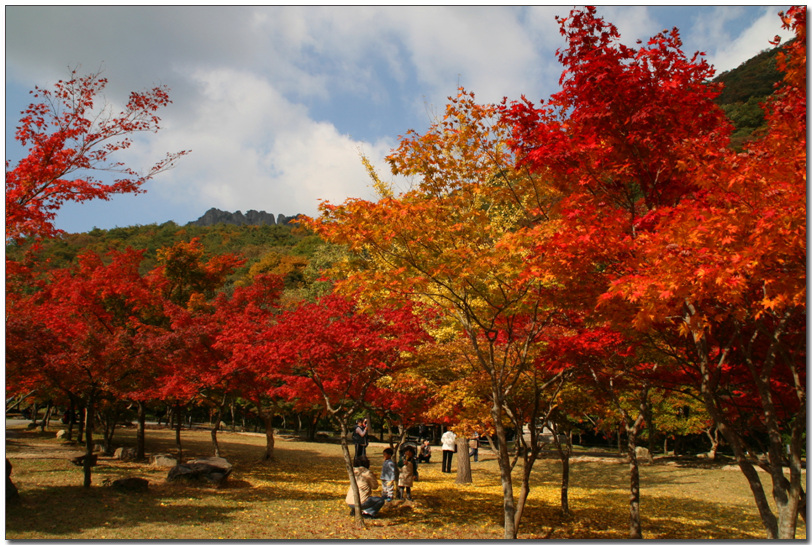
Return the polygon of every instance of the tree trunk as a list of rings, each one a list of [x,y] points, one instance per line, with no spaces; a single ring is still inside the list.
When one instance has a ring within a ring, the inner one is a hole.
[[[562,464],[561,487],[560,495],[561,497],[561,510],[563,515],[569,515],[568,493],[570,476],[570,459],[572,452],[572,432],[570,429],[566,435],[566,446],[561,446],[560,436],[557,427],[554,427],[554,441],[558,451]]]
[[[349,416],[339,419],[339,427],[341,431],[341,444],[345,465],[347,471],[354,501],[356,526],[360,529],[364,529],[365,525],[363,520],[361,507],[360,494],[354,471],[352,459],[347,442],[348,429],[347,420]]]
[[[264,461],[274,461],[274,455],[275,441],[274,434],[273,421],[274,415],[272,411],[261,413],[265,426],[265,432],[266,442],[265,453],[262,459]]]
[[[493,402],[491,410],[493,422],[495,427],[498,444],[498,462],[503,493],[504,529],[504,539],[515,539],[517,534],[517,527],[515,519],[516,510],[514,500],[511,472],[512,468],[508,450],[505,430],[502,418],[503,405],[501,392],[494,385],[492,388]]]
[[[91,487],[91,473],[93,450],[93,431],[94,413],[95,391],[92,387],[87,396],[86,406],[85,410],[86,414],[85,419],[85,454],[83,466],[84,479],[83,484],[84,489]]]
[[[183,455],[181,439],[182,417],[182,407],[176,405],[175,416],[176,423],[175,434],[175,439],[178,452],[178,463],[182,463],[183,459]]]
[[[317,433],[318,421],[319,417],[317,413],[310,418],[308,424],[307,437],[309,441],[315,441]]]
[[[86,404],[80,408],[78,415],[78,439],[80,443],[84,441],[84,437],[85,423],[87,419],[87,413]]]
[[[76,404],[75,399],[73,395],[69,395],[69,402],[68,417],[67,440],[72,442],[73,429],[76,422]]]
[[[49,421],[53,407],[53,402],[49,399],[45,414],[42,420],[40,426],[41,432],[44,432],[49,422]]]
[[[630,468],[630,490],[629,511],[630,515],[629,524],[629,539],[642,539],[642,534],[640,518],[640,490],[639,467],[635,451],[636,443],[636,429],[627,428],[627,446]]]
[[[655,427],[653,415],[653,411],[651,407],[649,407],[646,412],[645,416],[646,426],[648,433],[648,449],[653,456],[655,449]]]
[[[113,446],[113,438],[118,418],[119,413],[114,404],[103,413],[104,425],[104,431],[103,435],[104,445],[104,453],[108,456],[112,455],[114,451]]]
[[[462,484],[469,484],[473,482],[472,478],[468,442],[468,438],[463,436],[458,436],[456,440],[457,450],[457,473],[455,483]]]
[[[141,461],[145,459],[145,432],[146,410],[146,403],[143,401],[137,401],[138,413],[138,420],[136,438],[136,460]]]
[[[222,405],[217,408],[216,412],[215,421],[213,426],[211,430],[211,435],[214,454],[215,457],[221,457],[221,454],[217,437],[217,433],[219,429],[221,423],[222,411]]]
[[[232,400],[230,404],[231,424],[231,431],[234,432],[236,431],[236,400]],[[243,425],[243,430],[244,428],[244,423]]]
[[[704,430],[706,434],[710,441],[711,445],[708,456],[710,460],[715,460],[717,453],[719,445],[718,436],[718,429],[714,427],[710,428]],[[711,429],[713,429],[713,433],[711,433]]]

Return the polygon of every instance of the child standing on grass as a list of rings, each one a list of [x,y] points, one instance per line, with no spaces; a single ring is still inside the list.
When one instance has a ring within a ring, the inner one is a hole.
[[[396,471],[395,463],[392,459],[393,449],[389,448],[383,449],[383,455],[384,459],[381,472],[382,490],[382,497],[388,502],[392,501],[394,494]]]
[[[415,475],[415,461],[414,457],[415,453],[413,447],[409,446],[403,450],[403,458],[400,463],[401,467],[398,484],[399,490],[399,497],[412,501],[411,488],[413,484]]]

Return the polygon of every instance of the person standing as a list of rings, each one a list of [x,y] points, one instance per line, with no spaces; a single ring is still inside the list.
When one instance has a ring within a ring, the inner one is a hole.
[[[364,418],[365,419],[358,419],[356,427],[353,433],[353,441],[355,445],[355,459],[366,456],[366,447],[368,443],[368,439],[367,435],[368,429],[368,419]]]
[[[451,470],[453,455],[456,449],[456,435],[453,431],[449,430],[442,435],[441,439],[443,455],[442,466],[442,472],[451,473]]]
[[[383,450],[383,456],[384,460],[382,466],[381,474],[382,488],[382,496],[387,503],[394,498],[394,494],[396,474],[396,467],[394,462],[392,459],[394,452],[392,448],[387,448]]]
[[[416,475],[416,462],[414,457],[415,453],[412,447],[408,446],[402,450],[403,457],[400,463],[400,470],[398,484],[399,492],[398,496],[402,499],[412,500],[411,491]]]
[[[480,441],[478,432],[474,432],[473,436],[469,441],[469,456],[473,457],[474,462],[478,462],[478,452],[480,444]]]

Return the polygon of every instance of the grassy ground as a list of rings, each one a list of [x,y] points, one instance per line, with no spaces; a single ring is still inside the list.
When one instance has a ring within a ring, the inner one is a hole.
[[[455,485],[454,474],[442,474],[439,462],[420,466],[420,479],[412,490],[414,501],[386,505],[377,519],[366,521],[366,529],[357,528],[344,503],[348,482],[339,444],[303,442],[289,437],[277,437],[275,462],[258,463],[264,447],[264,436],[224,432],[218,436],[223,454],[235,466],[232,474],[222,487],[168,483],[165,469],[100,456],[90,490],[82,487],[82,470],[68,461],[82,449],[56,440],[54,430],[43,433],[18,428],[25,422],[9,420],[7,424],[6,455],[13,465],[12,479],[21,493],[21,503],[6,507],[6,539],[186,539],[494,539],[503,537],[500,480],[496,461],[488,449],[480,449],[480,463],[473,463],[473,485]],[[764,534],[746,482],[739,470],[662,462],[641,467],[641,516],[645,539],[762,539]],[[583,539],[625,539],[628,534],[628,466],[613,460],[577,459],[587,453],[578,452],[571,466],[570,517],[560,516],[560,463],[552,459],[537,461],[531,495],[520,529],[520,538]],[[184,458],[212,455],[209,431],[183,430]],[[104,480],[138,476],[151,481],[148,493],[125,494],[103,485]],[[153,453],[174,451],[174,432],[162,429],[147,430],[147,450]],[[383,444],[372,444],[368,449],[373,471],[379,474]],[[116,442],[122,446],[134,446],[134,430],[118,430]],[[806,538],[806,529],[802,524],[796,537]]]

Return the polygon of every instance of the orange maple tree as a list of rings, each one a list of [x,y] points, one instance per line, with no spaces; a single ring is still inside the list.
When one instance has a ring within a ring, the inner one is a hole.
[[[531,251],[536,239],[528,237],[529,227],[535,225],[534,237],[553,223],[547,213],[557,194],[536,176],[517,166],[517,158],[506,145],[510,127],[501,122],[495,105],[477,105],[472,94],[463,92],[450,100],[444,116],[421,135],[410,131],[387,159],[394,174],[415,177],[413,188],[399,195],[370,169],[381,198],[377,203],[353,198],[341,205],[321,204],[321,218],[307,222],[309,227],[329,241],[347,245],[357,260],[342,272],[338,289],[362,290],[365,300],[412,300],[431,306],[439,315],[451,319],[471,349],[474,360],[487,378],[492,425],[498,440],[498,458],[504,495],[505,538],[515,538],[518,522],[505,429],[505,399],[532,359],[532,347],[540,330],[549,322],[552,309],[541,302],[552,288],[545,279],[525,273],[524,256]]]

